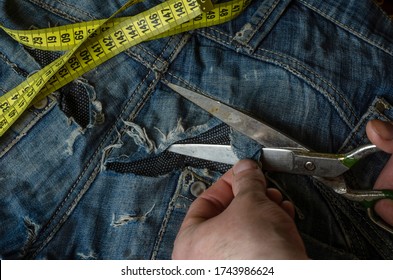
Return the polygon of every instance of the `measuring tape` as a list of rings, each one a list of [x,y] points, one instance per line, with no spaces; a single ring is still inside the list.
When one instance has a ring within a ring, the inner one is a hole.
[[[23,82],[0,98],[0,136],[2,136],[30,105],[40,101],[48,95],[62,87],[111,58],[125,50],[142,42],[169,36],[198,28],[216,25],[231,20],[236,17],[247,7],[251,0],[234,0],[229,2],[213,5],[210,0],[169,0],[137,15],[130,17],[114,18],[119,14],[131,6],[144,0],[130,0],[108,19],[85,22],[37,30],[12,30],[0,25],[4,31],[21,44],[37,49],[53,51],[67,51],[64,55],[29,77]]]

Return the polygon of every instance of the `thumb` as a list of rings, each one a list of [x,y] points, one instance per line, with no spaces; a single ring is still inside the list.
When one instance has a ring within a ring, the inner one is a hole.
[[[255,161],[249,160],[240,160],[233,168],[233,179],[232,190],[235,197],[240,194],[252,192],[250,193],[259,193],[266,194],[266,179],[258,165]]]
[[[372,143],[382,150],[388,153],[393,153],[393,124],[389,122],[386,122],[378,120],[371,120],[367,125],[366,129],[368,138],[369,138]]]
[[[262,171],[255,161],[249,160],[240,160],[233,168],[232,189],[234,197],[244,196],[249,195],[254,199],[253,201],[263,202],[272,201],[283,209],[290,217],[294,219],[295,215],[295,210],[294,205],[290,202],[283,199],[281,192],[276,189],[267,189],[266,179]]]

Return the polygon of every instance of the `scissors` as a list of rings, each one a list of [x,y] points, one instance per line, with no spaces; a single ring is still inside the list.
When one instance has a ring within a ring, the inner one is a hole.
[[[171,83],[167,83],[168,87],[183,97],[197,105],[237,131],[247,136],[263,146],[260,161],[265,171],[270,171],[312,176],[325,185],[330,187],[337,193],[352,201],[358,202],[367,209],[367,214],[373,222],[393,235],[393,228],[381,219],[374,211],[374,205],[381,199],[393,199],[393,190],[355,190],[347,187],[342,175],[351,168],[359,161],[369,155],[381,151],[374,145],[367,145],[359,147],[346,154],[339,154],[319,153],[312,151],[283,133],[260,121],[244,113],[218,101],[202,94]],[[189,144],[174,144],[167,149],[172,152],[197,158],[233,165],[239,160],[229,145]],[[273,144],[275,147],[265,147]]]

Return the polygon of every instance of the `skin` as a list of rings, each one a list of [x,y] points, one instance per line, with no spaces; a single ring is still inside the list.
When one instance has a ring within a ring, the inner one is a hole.
[[[393,126],[391,123],[374,120],[369,122],[366,129],[368,137],[370,141],[382,150],[389,154],[393,154]],[[393,189],[393,156],[391,156],[389,160],[380,174],[375,184],[374,189]],[[389,224],[393,226],[393,200],[380,200],[375,206],[375,210],[378,215]]]
[[[185,218],[175,241],[172,259],[308,259],[305,248],[294,221],[295,212],[293,204],[288,201],[283,201],[282,195],[278,190],[266,188],[266,179],[255,161],[248,160],[241,160],[206,191],[193,202]],[[393,154],[393,124],[379,121],[371,121],[367,126],[367,134],[371,142],[375,144],[385,152]],[[381,173],[375,185],[376,189],[386,188],[393,189],[393,155]],[[393,201],[387,200],[382,200],[377,203],[375,210],[387,223],[393,224]]]

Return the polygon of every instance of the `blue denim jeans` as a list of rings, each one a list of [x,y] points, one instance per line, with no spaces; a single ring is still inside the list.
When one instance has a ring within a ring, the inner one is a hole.
[[[193,88],[265,121],[316,151],[337,153],[345,152],[368,142],[365,132],[366,121],[373,119],[393,120],[393,23],[371,0],[253,0],[247,9],[237,18],[227,23],[137,45],[98,67],[29,109],[0,140],[0,258],[8,259],[170,259],[175,237],[189,206],[199,193],[214,182],[229,167],[178,156],[165,150],[175,142],[230,143],[240,158],[257,156],[260,147],[248,138],[234,132],[207,113],[174,93],[165,84],[169,82]],[[370,222],[363,209],[336,194],[310,177],[272,173],[267,175],[272,185],[278,187],[297,206],[296,222],[311,258],[322,259],[393,259],[393,237]],[[0,0],[0,22],[7,27],[17,29],[41,28],[108,17],[127,1],[59,0]],[[60,54],[25,48],[0,31],[0,93],[3,95]],[[361,162],[345,175],[350,188],[370,189],[389,155],[378,153]],[[158,4],[160,0],[147,0],[130,8],[126,14],[136,14]]]

